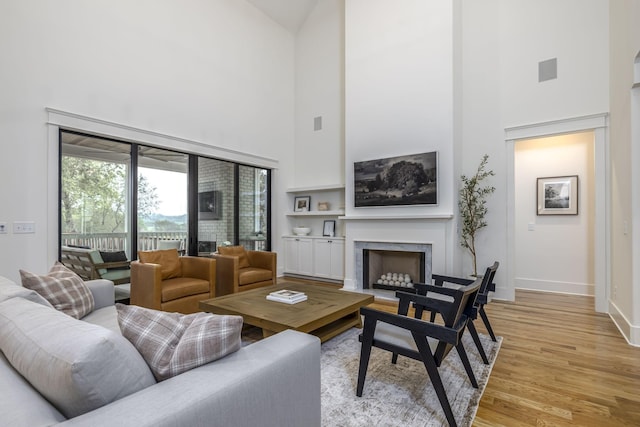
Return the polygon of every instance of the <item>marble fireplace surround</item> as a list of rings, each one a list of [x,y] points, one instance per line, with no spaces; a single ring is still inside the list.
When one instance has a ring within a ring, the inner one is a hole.
[[[384,250],[391,250],[415,252],[425,252],[425,281],[430,281],[431,274],[448,271],[452,268],[453,252],[456,240],[453,225],[452,215],[401,216],[386,217],[350,216],[342,217],[345,221],[345,268],[344,289],[359,292],[372,292],[363,288],[363,249]]]

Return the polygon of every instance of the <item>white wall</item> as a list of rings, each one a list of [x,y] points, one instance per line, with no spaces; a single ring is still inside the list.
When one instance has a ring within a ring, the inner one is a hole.
[[[602,113],[609,111],[608,92],[609,75],[608,64],[608,0],[529,1],[523,0],[488,0],[481,2],[462,2],[462,162],[461,169],[463,173],[472,173],[483,154],[490,154],[489,166],[496,172],[493,182],[497,189],[488,202],[488,227],[481,232],[481,252],[479,261],[481,265],[497,260],[501,262],[497,277],[498,295],[509,295],[514,285],[507,282],[507,248],[508,162],[504,132],[506,128]],[[556,57],[558,61],[558,79],[538,83],[538,62]],[[468,256],[462,254],[462,269],[468,264]]]
[[[640,260],[640,198],[638,194],[640,187],[640,176],[637,171],[637,163],[640,159],[640,143],[639,139],[640,119],[640,96],[637,89],[631,90],[634,80],[633,66],[634,60],[640,49],[640,0],[620,0],[610,2],[611,37],[610,42],[610,78],[611,130],[610,134],[611,148],[611,213],[612,220],[611,235],[611,289],[610,312],[623,333],[633,344],[640,345],[640,271],[638,267]]]
[[[345,21],[345,153],[346,207],[347,215],[379,215],[383,214],[452,213],[454,204],[453,159],[453,7],[450,1],[433,1],[409,0],[398,2],[379,0],[351,0],[346,2]],[[426,207],[355,208],[353,200],[353,162],[420,153],[438,150],[439,160],[439,174],[438,179],[439,205]]]
[[[454,4],[445,0],[425,2],[418,0],[395,2],[380,0],[351,0],[345,3],[345,166],[346,192],[345,288],[358,288],[355,255],[355,240],[366,241],[431,244],[434,255],[433,271],[441,274],[450,272],[455,238],[452,228],[455,198],[453,158],[454,134]],[[438,205],[359,208],[354,207],[354,162],[421,153],[438,151]],[[387,217],[383,221],[372,217]]]
[[[522,141],[515,143],[515,288],[594,295],[594,137],[592,132]],[[578,175],[578,215],[537,215],[537,178],[569,175]]]
[[[502,0],[499,5],[501,66],[500,75],[502,82],[503,119],[508,126],[538,123],[561,118],[576,117],[608,111],[608,79],[609,75],[608,58],[608,0],[544,0],[540,1],[520,0]],[[538,62],[557,57],[558,79],[538,83]]]
[[[56,257],[55,220],[58,211],[55,203],[48,204],[51,172],[49,158],[55,156],[56,147],[48,142],[46,106],[173,136],[279,160],[283,166],[276,172],[275,183],[289,182],[293,160],[294,70],[294,40],[292,35],[244,1],[122,1],[36,0],[28,2],[7,0],[0,7],[0,56],[3,64],[0,68],[0,131],[4,153],[0,158],[0,175],[3,200],[0,210],[0,222],[36,221],[36,233],[28,235],[0,234],[0,274],[18,280],[18,268],[45,273]]]
[[[295,115],[295,177],[288,187],[305,187],[344,184],[344,51],[344,0],[320,0],[303,25],[296,36]],[[322,130],[314,131],[314,117],[322,117]]]

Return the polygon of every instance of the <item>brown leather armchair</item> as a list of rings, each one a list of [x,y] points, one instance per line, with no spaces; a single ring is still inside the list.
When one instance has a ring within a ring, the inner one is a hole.
[[[277,254],[273,252],[246,250],[241,246],[233,246],[231,247],[219,247],[217,252],[212,255],[217,263],[217,276],[216,295],[220,296],[224,295],[276,284],[277,264]]]
[[[131,262],[131,285],[130,304],[170,312],[178,312],[187,314],[200,311],[199,302],[216,296],[216,261],[210,258],[184,256],[179,257],[176,249],[149,251],[138,251],[139,260]]]

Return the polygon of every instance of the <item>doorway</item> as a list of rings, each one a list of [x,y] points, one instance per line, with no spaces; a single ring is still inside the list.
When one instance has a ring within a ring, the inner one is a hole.
[[[609,201],[606,189],[608,185],[607,162],[608,152],[606,138],[607,114],[600,114],[559,121],[509,128],[505,130],[507,153],[507,195],[508,199],[507,246],[507,260],[506,264],[509,297],[513,300],[515,296],[517,263],[516,208],[517,199],[516,176],[516,144],[520,141],[588,132],[593,136],[593,183],[592,187],[593,195],[593,220],[591,225],[593,253],[592,257],[593,261],[591,274],[593,278],[593,294],[595,298],[595,308],[597,312],[607,312],[608,304],[609,263],[608,212]],[[537,224],[532,220],[534,232]],[[531,224],[524,225],[528,228]]]
[[[595,296],[594,275],[594,193],[593,189],[594,171],[594,136],[592,131],[526,140],[520,140],[515,143],[515,247],[514,274],[515,288],[521,289]]]

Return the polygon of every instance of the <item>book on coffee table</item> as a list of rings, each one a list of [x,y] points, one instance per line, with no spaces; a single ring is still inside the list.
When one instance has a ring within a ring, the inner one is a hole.
[[[287,290],[286,289],[273,292],[267,295],[266,299],[273,301],[284,302],[284,303],[293,304],[307,300],[307,295],[302,292]]]

